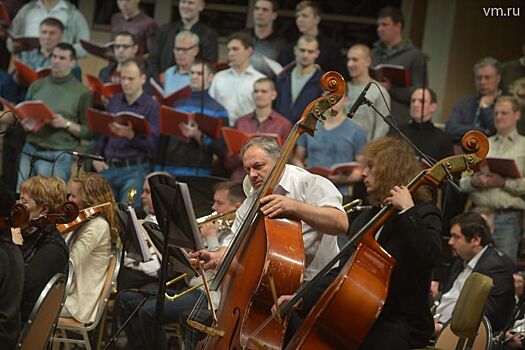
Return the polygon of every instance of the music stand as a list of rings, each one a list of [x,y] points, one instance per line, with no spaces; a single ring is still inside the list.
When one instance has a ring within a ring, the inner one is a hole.
[[[227,181],[228,179],[219,177],[203,176],[178,176],[176,177],[179,182],[183,182],[187,184],[189,189],[196,217],[201,217],[210,214],[212,210],[214,192],[213,188],[217,183]]]

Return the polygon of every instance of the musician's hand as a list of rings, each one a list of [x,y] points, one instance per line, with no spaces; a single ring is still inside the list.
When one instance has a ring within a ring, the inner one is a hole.
[[[103,161],[101,161],[93,160],[92,164],[96,171],[99,173],[105,170],[109,169],[109,167],[107,163]]]
[[[201,250],[189,253],[190,263],[192,267],[197,271],[200,271],[200,266],[202,266],[202,269],[206,271],[212,269],[216,269],[220,262],[226,249],[220,249],[214,252],[207,251],[206,249]]]
[[[198,128],[198,124],[192,121],[188,123],[179,123],[179,127],[184,136],[191,139],[192,138],[194,139],[200,144],[202,140],[202,133],[200,129]]]
[[[524,338],[522,334],[508,331],[510,332],[506,332],[505,337],[505,345],[513,349],[522,349],[522,341]]]
[[[68,120],[64,118],[61,114],[53,114],[53,117],[51,121],[50,120],[50,125],[54,128],[65,128],[68,121]]]
[[[11,228],[12,238],[12,240],[14,244],[22,246],[23,244],[23,237],[21,233],[21,229],[19,228]]]
[[[216,221],[212,222],[210,222],[205,224],[200,227],[200,232],[203,237],[209,237],[216,236],[219,228],[219,223]]]
[[[295,216],[298,210],[297,210],[300,203],[297,201],[289,198],[282,195],[277,195],[273,194],[263,197],[260,201],[262,205],[261,210],[264,215],[270,218],[283,217]]]
[[[135,133],[133,129],[132,125],[128,120],[128,124],[122,124],[117,122],[113,122],[109,124],[109,128],[110,132],[120,138],[125,138],[129,140],[133,139],[135,135]]]
[[[293,295],[282,295],[278,297],[277,302],[277,303],[279,306],[287,302],[288,302],[288,300],[292,299]],[[298,301],[294,306],[295,309],[300,309],[302,306],[302,299]],[[277,311],[276,306],[277,305],[273,305],[271,309],[271,312],[274,313]]]
[[[442,323],[435,321],[434,324],[434,335],[435,337],[439,336],[440,332],[442,331],[443,325]]]
[[[405,210],[413,207],[414,203],[411,195],[407,187],[403,186],[395,186],[390,192],[390,197],[388,197],[384,200],[385,204],[392,204],[396,208],[401,211],[401,210]]]

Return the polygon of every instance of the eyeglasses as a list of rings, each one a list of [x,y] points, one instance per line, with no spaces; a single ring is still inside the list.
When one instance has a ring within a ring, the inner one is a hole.
[[[131,44],[115,44],[111,46],[116,50],[121,49],[128,49],[133,47],[135,45]]]
[[[174,48],[174,52],[178,52],[185,53],[194,48],[195,48],[195,44],[194,46],[186,47],[187,48],[181,47],[176,47]]]

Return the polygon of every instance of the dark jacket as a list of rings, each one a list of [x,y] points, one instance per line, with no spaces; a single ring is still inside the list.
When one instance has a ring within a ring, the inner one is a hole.
[[[160,73],[165,71],[169,67],[175,65],[174,54],[173,56],[174,42],[177,33],[183,30],[182,21],[177,21],[160,26],[148,56],[148,69],[149,75],[157,79]],[[216,31],[201,22],[197,22],[191,29],[191,32],[196,33],[199,37],[199,53],[198,57],[209,62],[216,62],[218,58],[218,44]]]
[[[22,322],[25,322],[29,316],[41,292],[49,280],[57,273],[67,273],[68,265],[69,251],[63,238],[58,232],[54,224],[49,224],[44,228],[24,237],[24,242],[21,248],[25,265],[24,286],[21,306]]]
[[[320,79],[323,73],[321,69],[317,69],[312,76],[306,83],[294,103],[292,103],[291,80],[292,80],[291,73],[292,75],[293,66],[289,66],[288,69],[281,73],[277,80],[276,85],[278,96],[275,103],[275,110],[290,120],[293,125],[298,120],[309,103],[322,95],[323,91],[320,85]]]
[[[515,304],[514,297],[514,284],[513,280],[514,264],[510,258],[496,249],[491,244],[479,259],[473,271],[489,276],[493,279],[494,285],[488,298],[485,313],[491,324],[492,328],[495,332],[502,330],[506,326],[506,322],[510,319]],[[451,268],[450,278],[444,289],[445,293],[451,289],[454,282],[463,269],[463,260],[457,260]]]

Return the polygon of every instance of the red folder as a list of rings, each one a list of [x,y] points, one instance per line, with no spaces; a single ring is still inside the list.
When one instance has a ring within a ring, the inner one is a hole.
[[[346,162],[342,163],[336,164],[330,168],[321,167],[321,166],[317,167],[307,168],[307,170],[311,173],[327,177],[330,175],[334,175],[338,173],[349,174],[353,172],[357,167],[360,167],[360,164],[357,162]]]
[[[151,135],[151,130],[147,121],[144,116],[131,112],[125,111],[117,113],[111,113],[90,108],[87,108],[87,118],[89,126],[93,132],[102,134],[109,137],[118,137],[109,130],[109,124],[113,122],[118,122],[122,124],[126,124],[130,122],[135,132]]]
[[[112,41],[104,44],[100,44],[92,41],[81,39],[79,41],[82,47],[89,53],[93,55],[101,58],[110,60],[114,58],[113,52],[111,47]]]
[[[38,100],[26,101],[20,103],[15,106],[14,104],[5,99],[0,97],[0,103],[4,105],[4,110],[9,110],[15,113],[16,115],[21,121],[24,126],[24,128],[32,132],[36,132],[45,124],[53,119],[53,112],[49,106],[43,102]]]
[[[8,27],[11,21],[11,19],[6,7],[5,6],[2,1],[1,3],[0,1],[0,26],[3,26]]]
[[[8,29],[0,25],[0,32],[11,39],[17,48],[17,52],[25,51],[34,49],[39,47],[39,37],[31,37],[19,36],[14,34]]]
[[[89,88],[93,93],[93,100],[95,105],[101,105],[102,101],[101,96],[103,96],[108,99],[109,99],[114,95],[123,91],[120,83],[103,83],[101,79],[98,77],[90,74],[86,74],[85,76]]]
[[[180,137],[188,141],[188,139],[183,135],[179,125],[181,123],[186,123],[193,122],[197,123],[200,130],[207,135],[215,139],[219,139],[221,132],[223,119],[197,113],[189,113],[173,109],[165,106],[161,106],[160,111],[160,134]]]
[[[487,157],[484,162],[488,168],[489,172],[495,173],[507,178],[521,178],[521,174],[514,159],[510,158],[494,157]]]
[[[223,127],[222,131],[224,138],[229,154],[234,155],[239,153],[245,143],[254,138],[259,137],[270,137],[275,139],[280,146],[283,145],[279,134],[271,133],[261,133],[263,132],[255,133],[245,133],[237,129],[228,127]]]
[[[410,73],[408,69],[400,65],[384,64],[378,64],[372,68],[373,75],[376,80],[380,81],[386,79],[390,80],[393,85],[403,87],[411,87],[411,80]]]
[[[33,81],[46,76],[50,74],[51,70],[50,68],[42,68],[35,70],[20,61],[15,59],[13,60],[13,64],[21,81],[21,84],[26,86],[30,85]]]
[[[186,98],[191,95],[191,90],[189,86],[186,86],[174,92],[170,93],[166,93],[162,87],[158,83],[155,79],[151,78],[149,81],[152,88],[152,92],[155,99],[162,105],[172,107],[175,101]]]

